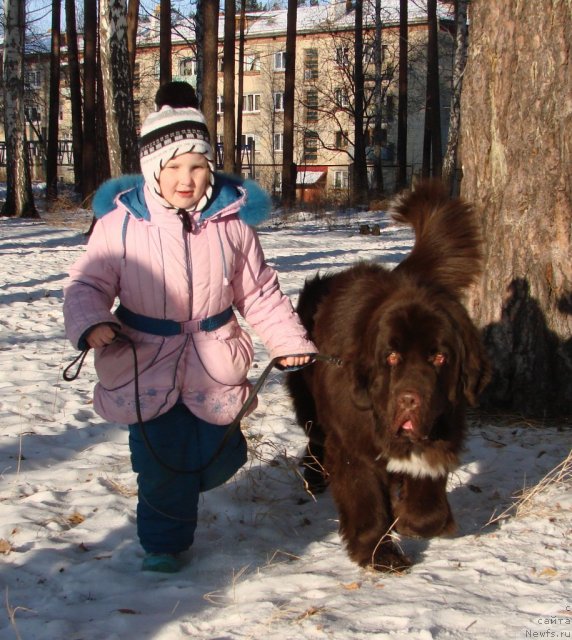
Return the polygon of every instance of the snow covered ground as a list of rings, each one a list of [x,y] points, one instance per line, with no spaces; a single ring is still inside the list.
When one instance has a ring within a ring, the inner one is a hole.
[[[73,384],[62,381],[62,371],[75,353],[62,334],[62,286],[69,266],[81,252],[88,221],[85,217],[77,224],[0,219],[0,228],[0,556],[0,640],[174,640],[191,637],[203,640],[307,640],[572,638],[572,505],[570,470],[530,498],[517,515],[513,509],[500,518],[519,492],[536,484],[569,456],[572,432],[567,425],[544,426],[518,421],[473,418],[463,465],[450,481],[450,498],[460,529],[456,538],[400,542],[416,564],[404,575],[384,575],[360,569],[348,559],[338,536],[335,508],[328,493],[314,499],[305,492],[297,462],[305,441],[295,423],[280,372],[273,373],[262,391],[258,408],[243,424],[251,450],[249,462],[228,484],[203,495],[196,541],[188,565],[177,575],[140,573],[141,555],[134,527],[135,479],[130,467],[126,427],[105,423],[94,413],[90,398],[95,375],[90,363]],[[281,222],[276,218],[259,233],[269,262],[279,270],[283,289],[294,298],[305,277],[319,270],[343,268],[361,257],[395,265],[412,244],[409,232],[392,224],[380,213]],[[257,341],[257,366],[250,371],[253,382],[267,363],[266,353]],[[359,224],[379,222],[382,236],[359,235]]]

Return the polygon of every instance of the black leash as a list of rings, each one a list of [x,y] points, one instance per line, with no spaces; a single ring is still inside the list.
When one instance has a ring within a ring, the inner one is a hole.
[[[137,421],[144,441],[150,453],[161,466],[170,472],[180,475],[190,475],[202,473],[212,465],[221,454],[225,446],[240,426],[241,421],[250,408],[274,366],[283,371],[296,371],[319,361],[329,362],[339,366],[343,363],[338,357],[323,355],[315,353],[309,354],[293,354],[294,356],[309,355],[311,360],[302,366],[286,367],[277,364],[284,356],[273,358],[267,366],[253,387],[246,401],[233,421],[227,428],[225,435],[213,455],[207,463],[196,469],[180,469],[170,465],[160,458],[150,442],[141,413],[139,390],[139,381],[138,360],[134,341],[128,336],[120,332],[116,332],[116,339],[126,342],[132,350],[134,367],[134,384],[135,406]],[[63,379],[68,382],[76,379],[80,373],[90,348],[86,348],[63,370]],[[70,370],[77,364],[77,369],[71,374]]]

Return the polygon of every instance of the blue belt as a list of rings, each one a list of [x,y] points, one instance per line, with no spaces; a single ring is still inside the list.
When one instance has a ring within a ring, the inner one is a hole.
[[[196,332],[203,331],[207,332],[216,330],[224,325],[230,320],[233,315],[232,306],[219,313],[201,320],[191,320],[183,322],[178,322],[166,319],[159,319],[146,316],[131,311],[121,304],[120,304],[115,312],[116,317],[124,324],[135,330],[159,336],[171,336]]]

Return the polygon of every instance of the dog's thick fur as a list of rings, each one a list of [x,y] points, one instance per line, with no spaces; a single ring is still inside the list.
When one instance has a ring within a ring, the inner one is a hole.
[[[427,537],[454,533],[455,524],[446,495],[447,475],[458,466],[465,428],[465,407],[473,404],[488,379],[488,367],[479,336],[461,301],[461,295],[481,272],[481,237],[473,208],[459,199],[450,200],[440,183],[426,182],[396,200],[392,208],[393,219],[413,226],[416,238],[411,254],[392,271],[374,263],[360,263],[346,270],[307,281],[299,297],[298,312],[321,353],[340,357],[341,366],[320,361],[302,370],[288,374],[287,382],[298,420],[309,436],[305,476],[312,490],[319,491],[328,483],[340,514],[340,530],[351,558],[360,565],[382,570],[400,569],[411,564],[391,540],[391,528],[406,536]]]

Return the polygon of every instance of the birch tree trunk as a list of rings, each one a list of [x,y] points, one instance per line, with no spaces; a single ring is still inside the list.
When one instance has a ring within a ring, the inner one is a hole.
[[[473,316],[484,331],[484,336],[496,374],[484,398],[485,406],[536,416],[572,413],[572,202],[572,141],[572,65],[571,61],[572,17],[569,1],[534,2],[473,0],[471,7],[471,32],[462,100],[462,130],[460,155],[463,171],[462,194],[479,206],[485,237],[485,271],[469,302]]]
[[[40,217],[35,207],[31,185],[31,178],[25,131],[24,104],[24,75],[23,71],[25,24],[25,0],[5,0],[4,7],[5,28],[4,33],[3,64],[4,110],[4,125],[6,144],[6,157],[7,187],[6,198],[1,212],[2,216],[37,218]]]
[[[127,43],[127,9],[126,0],[100,0],[100,49],[102,81],[105,106],[111,177],[137,172],[139,168],[138,148],[134,117],[132,84]]]
[[[456,179],[458,141],[460,132],[461,98],[463,78],[466,64],[467,54],[467,0],[457,0],[456,9],[455,55],[454,59],[450,111],[450,118],[447,148],[443,162],[443,182],[448,185],[451,192],[457,192],[458,187]]]

